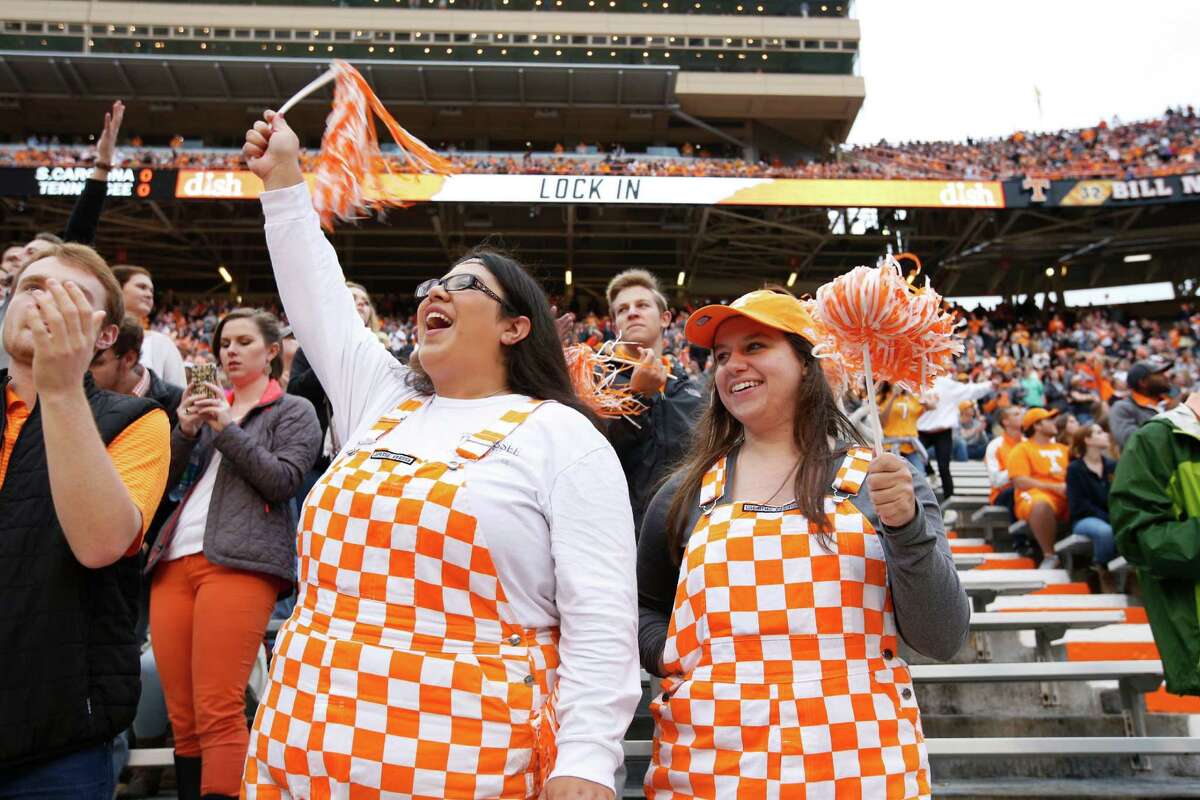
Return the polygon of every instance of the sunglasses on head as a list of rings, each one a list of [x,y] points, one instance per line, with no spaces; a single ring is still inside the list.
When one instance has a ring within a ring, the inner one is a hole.
[[[468,273],[458,273],[441,278],[424,281],[416,288],[414,295],[418,301],[422,300],[427,297],[434,287],[439,285],[447,292],[470,290],[480,291],[497,302],[509,313],[515,316],[520,316],[514,307],[492,290],[475,275]]]

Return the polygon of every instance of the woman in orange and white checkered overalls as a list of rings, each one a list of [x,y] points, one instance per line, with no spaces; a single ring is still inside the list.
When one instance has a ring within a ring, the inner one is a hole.
[[[335,254],[322,234],[297,162],[298,141],[287,125],[277,120],[247,133],[249,166],[263,178],[267,239],[283,304],[301,346],[331,400],[336,439],[346,444],[303,504],[299,528],[299,594],[296,609],[278,633],[267,689],[252,732],[243,786],[246,798],[526,798],[611,800],[623,736],[638,701],[632,516],[620,462],[573,394],[548,301],[535,282],[515,261],[490,251],[477,251],[417,288],[419,363],[400,365],[358,315]]]
[[[652,701],[656,740],[644,785],[649,798],[916,798],[930,795],[930,775],[918,707],[907,665],[897,654],[900,627],[912,647],[939,659],[953,655],[965,638],[970,613],[941,526],[937,503],[920,475],[895,454],[877,456],[857,445],[851,424],[838,409],[811,346],[820,338],[802,304],[786,293],[763,289],[725,306],[702,307],[686,323],[690,342],[713,349],[716,367],[712,397],[688,457],[651,503],[642,526],[638,560],[642,664],[663,678],[661,694]]]

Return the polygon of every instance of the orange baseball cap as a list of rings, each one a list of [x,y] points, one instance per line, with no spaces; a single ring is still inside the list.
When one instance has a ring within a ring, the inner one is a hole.
[[[1057,416],[1059,412],[1058,410],[1049,410],[1042,408],[1032,408],[1024,413],[1022,424],[1022,430],[1028,430],[1037,423]]]
[[[791,295],[768,290],[757,290],[744,295],[727,305],[714,304],[700,308],[690,315],[685,326],[685,335],[690,343],[711,349],[718,329],[722,323],[735,316],[743,316],[767,326],[784,332],[797,334],[815,346],[820,340],[818,327],[801,301]]]

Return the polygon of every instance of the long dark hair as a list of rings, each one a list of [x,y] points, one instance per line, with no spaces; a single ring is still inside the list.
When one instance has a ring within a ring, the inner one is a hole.
[[[454,266],[470,261],[480,261],[501,286],[505,299],[518,316],[527,316],[530,321],[530,333],[516,344],[502,347],[507,369],[507,383],[510,391],[537,399],[555,401],[578,411],[599,428],[598,421],[594,414],[576,395],[570,379],[562,347],[548,300],[543,290],[524,267],[514,258],[491,247],[480,246],[471,250],[457,261]],[[433,394],[435,390],[431,379],[421,366],[419,347],[410,360],[409,385],[422,394]],[[512,316],[504,306],[497,304],[499,315]]]
[[[795,500],[800,511],[818,527],[818,538],[826,549],[830,548],[829,529],[823,501],[829,491],[829,476],[832,457],[826,437],[863,444],[861,436],[839,407],[809,342],[797,334],[785,333],[784,337],[805,370],[797,390],[793,415],[793,436],[798,452],[802,454],[794,483]],[[723,406],[714,379],[706,409],[695,428],[689,451],[673,473],[682,477],[679,490],[672,499],[667,518],[667,537],[671,555],[676,561],[691,532],[687,528],[690,512],[696,502],[703,477],[715,462],[726,455],[744,439],[743,425]]]

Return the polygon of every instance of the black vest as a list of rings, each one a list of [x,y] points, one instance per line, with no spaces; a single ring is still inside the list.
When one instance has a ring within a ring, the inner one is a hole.
[[[35,406],[18,435],[0,491],[0,768],[45,760],[110,740],[131,724],[140,691],[138,643],[135,634],[140,574],[138,557],[129,557],[101,569],[87,569],[74,558],[57,517],[51,494],[40,410]],[[158,406],[151,401],[95,389],[89,376],[85,387],[94,420],[106,446],[135,421]],[[9,380],[6,371],[0,371],[0,403]],[[6,410],[0,418],[0,434],[7,423]]]

